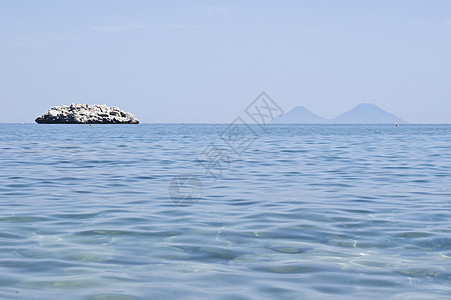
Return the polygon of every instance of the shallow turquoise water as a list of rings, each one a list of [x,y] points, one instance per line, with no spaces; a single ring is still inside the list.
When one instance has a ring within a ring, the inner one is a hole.
[[[72,125],[0,124],[0,298],[171,299],[296,299],[327,298],[450,299],[451,292],[451,125],[364,126],[269,126],[266,133],[253,126],[260,137],[239,156],[229,151],[229,165],[223,172],[224,177],[214,180],[195,160],[212,142],[216,144],[226,125]],[[196,204],[189,206],[176,206],[167,194],[171,178],[180,173],[196,173],[203,186],[203,194]]]

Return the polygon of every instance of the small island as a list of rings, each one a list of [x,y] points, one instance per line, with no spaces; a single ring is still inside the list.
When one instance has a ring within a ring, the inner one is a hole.
[[[47,113],[35,119],[36,122],[40,124],[138,124],[139,122],[134,115],[123,111],[119,108],[114,106],[109,108],[107,105],[102,105],[74,104],[74,103],[69,106],[65,105],[52,107]]]

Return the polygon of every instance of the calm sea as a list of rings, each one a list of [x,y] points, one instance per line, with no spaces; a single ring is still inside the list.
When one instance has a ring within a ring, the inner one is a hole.
[[[359,299],[451,299],[451,125],[357,126],[342,125],[332,126],[269,126],[265,132],[253,125],[254,132],[222,140],[227,125],[70,125],[0,124],[0,298],[17,299],[81,298],[90,299],[318,299],[326,298]]]

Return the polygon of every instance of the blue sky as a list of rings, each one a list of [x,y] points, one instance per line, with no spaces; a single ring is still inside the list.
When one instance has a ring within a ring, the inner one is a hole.
[[[1,107],[0,122],[30,122],[53,106],[75,102],[114,105],[133,113],[143,122],[231,122],[260,92],[265,91],[286,111],[301,104],[323,117],[333,117],[364,101],[374,103],[410,122],[419,123],[451,123],[451,1],[218,1],[0,1],[0,101]]]

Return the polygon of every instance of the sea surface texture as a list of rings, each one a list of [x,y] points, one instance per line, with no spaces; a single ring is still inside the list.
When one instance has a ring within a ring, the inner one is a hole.
[[[226,125],[168,125],[150,124],[128,125],[68,125],[0,124],[0,299],[354,299],[451,299],[451,126],[445,125],[353,125],[272,125],[263,130],[256,125],[231,139]],[[178,191],[173,179],[182,178]],[[196,180],[183,181],[187,174]],[[171,197],[186,194],[188,198]]]

